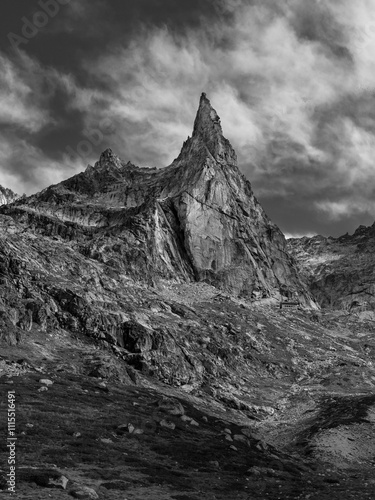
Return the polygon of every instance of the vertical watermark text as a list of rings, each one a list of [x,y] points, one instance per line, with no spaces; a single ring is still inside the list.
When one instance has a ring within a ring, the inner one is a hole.
[[[7,438],[8,460],[8,466],[7,481],[8,491],[12,493],[16,493],[16,443],[17,439],[16,434],[16,395],[14,390],[8,392],[8,400],[7,423]]]

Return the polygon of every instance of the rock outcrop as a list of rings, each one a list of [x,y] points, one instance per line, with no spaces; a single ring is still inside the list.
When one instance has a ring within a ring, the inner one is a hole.
[[[317,302],[323,307],[330,307],[347,310],[352,312],[375,311],[375,260],[374,256],[375,244],[375,224],[369,227],[361,226],[352,235],[346,234],[337,238],[318,236],[310,238],[306,237],[288,240],[288,249],[298,262],[300,271],[304,276]]]
[[[9,189],[7,188],[5,188],[0,185],[0,205],[5,205],[9,203],[11,203],[16,200],[19,196]]]

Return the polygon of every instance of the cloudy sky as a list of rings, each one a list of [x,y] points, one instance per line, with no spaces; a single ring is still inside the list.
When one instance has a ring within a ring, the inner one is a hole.
[[[102,150],[111,147],[120,157],[142,166],[167,166],[178,154],[182,143],[191,132],[201,92],[205,91],[221,118],[224,132],[237,151],[240,167],[252,183],[255,193],[272,219],[289,235],[312,234],[339,235],[352,231],[360,224],[373,224],[375,217],[375,1],[369,0],[183,0],[1,0],[0,24],[0,184],[17,192],[30,194],[83,170],[89,163],[93,164]]]

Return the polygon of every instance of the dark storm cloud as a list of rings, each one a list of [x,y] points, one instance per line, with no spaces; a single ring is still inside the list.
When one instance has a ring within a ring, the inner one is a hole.
[[[109,145],[127,160],[140,164],[162,166],[171,162],[191,130],[200,93],[206,91],[222,119],[224,132],[236,148],[242,169],[252,182],[255,192],[270,216],[288,233],[312,233],[339,234],[346,227],[361,222],[367,223],[375,213],[373,159],[375,151],[373,102],[375,89],[373,54],[375,50],[375,5],[369,0],[358,0],[355,4],[348,0],[288,0],[284,2],[262,0],[125,0],[72,0],[60,6],[58,14],[16,51],[10,45],[8,33],[22,34],[22,18],[32,19],[41,7],[37,1],[6,1],[6,14],[0,18],[0,62],[3,70],[0,79],[0,182],[19,192],[37,190],[81,170]]]
[[[81,166],[92,160],[111,142],[110,135],[117,126],[116,117],[98,117],[97,109],[110,108],[112,99],[121,99],[121,92],[115,88],[110,74],[96,76],[95,72],[87,71],[108,50],[115,51],[132,43],[132,38],[138,33],[159,27],[178,32],[199,26],[208,14],[213,21],[216,11],[214,2],[198,0],[177,2],[170,0],[134,0],[105,2],[101,0],[66,0],[60,5],[59,1],[38,0],[9,2],[4,16],[0,17],[0,61],[3,71],[0,99],[0,125],[8,127],[7,134],[2,136],[2,178],[14,189],[20,190],[20,183],[28,191],[43,187],[44,176],[33,175],[33,165],[31,159],[44,155],[45,161],[36,161],[40,164],[51,165],[49,179],[53,177],[53,169],[59,164],[59,171],[55,172],[56,180],[64,176],[66,158],[67,152],[79,153],[84,150],[81,143],[89,140],[92,151],[74,155],[74,161]],[[146,125],[130,119],[123,120],[119,132],[142,135]],[[52,12],[44,26],[33,33],[32,23],[43,20],[42,12]],[[21,149],[19,162],[10,154],[16,143]],[[142,152],[149,153],[150,161],[154,154],[154,146],[143,145]],[[30,165],[25,167],[26,151],[30,147]],[[133,151],[135,160],[143,161],[144,157]],[[119,136],[116,141],[121,142],[123,152],[125,140]],[[8,172],[14,173],[14,180],[6,177]],[[127,79],[131,83],[132,75]]]

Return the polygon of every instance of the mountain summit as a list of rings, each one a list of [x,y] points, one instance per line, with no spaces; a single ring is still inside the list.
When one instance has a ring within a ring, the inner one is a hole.
[[[119,168],[122,166],[121,161],[117,155],[115,155],[111,148],[107,148],[101,155],[99,160],[96,165],[101,167],[109,165],[111,166],[115,166]]]
[[[220,118],[216,112],[211,105],[211,104],[205,93],[202,93],[200,100],[199,106],[194,124],[193,137],[200,134],[204,137],[207,137],[209,133],[216,134],[219,138],[223,133],[221,125]]]
[[[219,117],[206,96],[202,94],[191,137],[185,142],[177,159],[169,166],[163,169],[140,168],[122,161],[109,149],[103,152],[98,163],[84,172],[17,203],[17,209],[7,212],[18,217],[20,213],[37,214],[33,223],[37,231],[77,239],[83,254],[102,262],[110,260],[117,270],[139,279],[154,283],[161,279],[174,279],[188,281],[205,281],[229,293],[250,299],[296,297],[305,305],[312,305],[309,293],[296,272],[293,261],[285,251],[286,242],[280,230],[268,218],[252,192],[251,185],[240,172],[237,166],[237,157],[230,143],[223,135]],[[44,222],[40,228],[41,214],[49,218],[49,223]]]
[[[237,160],[235,152],[227,139],[223,135],[220,119],[217,113],[213,108],[205,93],[203,93],[201,97],[199,106],[194,125],[192,140],[193,143],[199,143],[204,144],[210,154],[217,160],[221,160],[236,164]]]
[[[194,123],[193,133],[191,138],[189,137],[185,143],[179,156],[179,160],[186,156],[201,156],[202,162],[207,154],[212,157],[216,162],[225,163],[232,165],[237,165],[237,156],[229,141],[223,135],[220,118],[204,92],[200,99],[199,107],[197,113]]]

